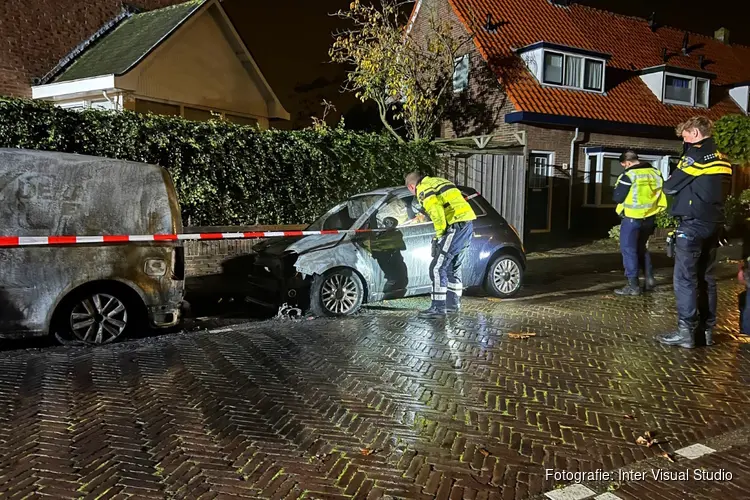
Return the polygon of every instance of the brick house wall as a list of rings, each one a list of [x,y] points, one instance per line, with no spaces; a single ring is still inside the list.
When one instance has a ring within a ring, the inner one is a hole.
[[[122,0],[1,0],[0,5],[0,95],[30,97],[34,79],[43,77],[76,47],[97,32],[100,28],[119,14],[122,8]],[[181,3],[185,0],[132,0],[130,4],[145,11]]]

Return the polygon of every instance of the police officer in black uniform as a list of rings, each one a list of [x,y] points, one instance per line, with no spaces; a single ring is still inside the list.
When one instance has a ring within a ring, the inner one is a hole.
[[[703,329],[706,345],[712,345],[712,335],[716,320],[717,293],[714,272],[719,241],[724,222],[724,202],[731,183],[732,167],[725,155],[718,152],[711,136],[713,123],[706,117],[694,117],[677,127],[677,133],[685,141],[685,152],[676,169],[665,183],[663,189],[664,193],[674,197],[670,213],[681,220],[675,235],[675,245],[674,288],[678,312],[678,331],[661,336],[658,340],[664,344],[691,348],[695,347],[697,333]]]

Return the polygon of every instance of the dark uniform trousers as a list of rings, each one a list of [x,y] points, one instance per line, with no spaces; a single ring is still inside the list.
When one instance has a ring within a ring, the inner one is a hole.
[[[705,328],[712,328],[716,325],[717,291],[715,269],[721,224],[683,217],[676,232],[675,249],[674,288],[679,319],[693,323],[700,321]]]

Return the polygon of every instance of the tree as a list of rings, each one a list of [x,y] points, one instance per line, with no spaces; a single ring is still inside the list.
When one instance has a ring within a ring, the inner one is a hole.
[[[743,165],[750,163],[750,117],[743,115],[727,115],[715,122],[714,136],[719,150],[729,156],[731,161],[738,164]]]
[[[379,4],[364,4],[359,0],[354,0],[347,9],[334,14],[354,25],[349,29],[337,33],[329,55],[333,62],[349,64],[345,89],[354,93],[363,102],[372,101],[377,105],[379,116],[385,128],[400,141],[404,141],[391,120],[403,120],[407,137],[414,140],[432,139],[447,103],[450,99],[454,73],[458,63],[458,56],[464,52],[474,36],[470,33],[460,36],[454,35],[449,24],[430,14],[424,29],[419,32],[409,32],[404,7],[414,2],[410,0],[375,0]]]

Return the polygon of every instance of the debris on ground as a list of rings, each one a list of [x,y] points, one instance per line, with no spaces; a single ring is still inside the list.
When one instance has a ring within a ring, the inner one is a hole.
[[[280,306],[277,314],[275,318],[278,319],[287,319],[298,320],[303,318],[303,313],[301,309],[293,307],[286,303]]]
[[[623,414],[623,418],[629,420],[635,420],[636,417],[632,415],[628,414],[624,415]]]
[[[525,339],[537,336],[535,332],[528,332],[516,333],[512,332],[508,334],[509,338],[516,339]]]
[[[377,453],[382,450],[375,450],[368,448],[365,448],[361,449],[361,454],[365,456],[367,456],[372,455]]]
[[[478,451],[485,457],[489,457],[490,456],[490,452],[484,448],[480,448]]]

